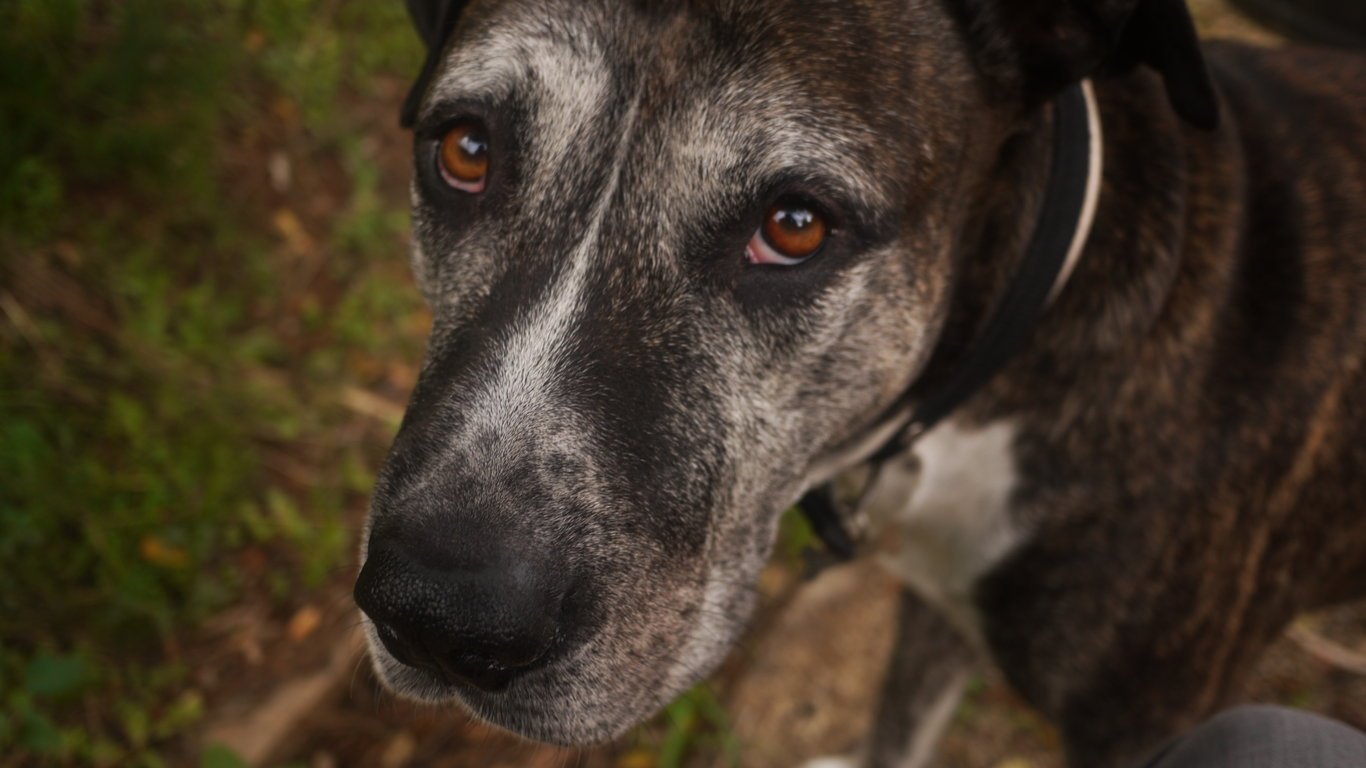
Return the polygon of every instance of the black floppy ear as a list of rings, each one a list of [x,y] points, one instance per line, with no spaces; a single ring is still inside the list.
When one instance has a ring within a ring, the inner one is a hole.
[[[1175,112],[1191,124],[1211,130],[1219,125],[1218,103],[1193,22],[1184,0],[950,0],[950,6],[956,9],[988,77],[1007,87],[1023,88],[1027,102],[1045,101],[1063,88],[1088,77],[1122,73],[1136,66],[1149,66],[1161,75]]]
[[[1220,117],[1217,97],[1205,61],[1193,20],[1184,0],[1140,0],[1127,25],[1118,50],[1110,65],[1112,70],[1121,70],[1137,65],[1147,65],[1161,74],[1168,97],[1177,113],[1193,125],[1209,130],[1218,127]]]
[[[411,128],[416,120],[422,99],[440,62],[440,56],[456,25],[461,11],[469,0],[405,0],[407,9],[416,29],[426,46],[427,54],[420,74],[406,97],[401,109],[400,124],[406,128]]]

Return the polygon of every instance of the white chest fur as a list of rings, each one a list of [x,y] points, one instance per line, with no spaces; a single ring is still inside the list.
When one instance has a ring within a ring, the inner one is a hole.
[[[977,580],[1010,552],[1024,534],[1012,524],[1009,512],[1010,499],[1018,478],[1013,449],[1015,428],[1004,421],[968,430],[952,422],[942,423],[917,441],[913,458],[903,457],[888,461],[868,499],[869,520],[878,533],[892,527],[893,535],[876,538],[894,540],[896,548],[884,554],[881,561],[913,590],[945,613],[971,641],[980,642],[979,620],[970,596]]]

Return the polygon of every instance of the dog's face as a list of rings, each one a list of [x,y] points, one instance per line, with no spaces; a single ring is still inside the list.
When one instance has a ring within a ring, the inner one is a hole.
[[[715,668],[742,627],[781,513],[867,441],[876,418],[916,376],[932,349],[950,297],[963,204],[987,171],[972,151],[989,106],[954,22],[938,2],[628,2],[624,0],[511,0],[472,4],[435,74],[414,133],[414,269],[436,319],[420,382],[377,488],[358,589],[378,673],[394,691],[426,701],[457,701],[498,725],[546,742],[581,743],[609,738],[640,721]]]

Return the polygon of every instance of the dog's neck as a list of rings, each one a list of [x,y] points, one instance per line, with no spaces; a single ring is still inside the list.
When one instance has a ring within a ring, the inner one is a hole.
[[[1025,344],[1041,316],[1066,285],[1086,246],[1097,208],[1103,168],[1103,132],[1091,82],[1086,81],[1058,96],[1054,107],[1044,113],[1043,127],[1019,133],[1026,140],[1005,142],[1001,158],[1025,164],[1028,156],[1046,158],[1042,189],[1034,204],[1033,223],[1010,268],[996,275],[999,294],[989,312],[982,313],[967,340],[941,339],[936,356],[943,367],[940,381],[921,379],[879,418],[843,462],[865,456],[875,470],[869,488],[876,484],[882,464],[907,451],[915,442],[984,388]],[[830,488],[825,487],[809,492],[800,503],[820,538],[839,556],[852,557],[854,545],[844,528]],[[1016,154],[1042,132],[1047,134],[1044,151]],[[999,166],[986,175],[989,180],[1002,178]],[[994,233],[989,223],[975,232]],[[1004,246],[988,237],[995,250]]]
[[[1091,233],[1068,271],[1071,279],[1056,282],[1055,301],[1023,340],[1005,369],[953,413],[953,418],[968,427],[1032,412],[1054,414],[1070,396],[1088,397],[1078,384],[1116,366],[1127,367],[1166,306],[1182,262],[1192,214],[1178,200],[1219,194],[1190,188],[1195,175],[1182,163],[1155,164],[1141,153],[1110,152],[1104,154],[1103,164],[1121,178],[1142,180],[1137,189],[1094,190]],[[995,140],[981,133],[973,143],[984,148],[976,161],[981,184],[963,210],[953,297],[933,355],[908,394],[911,402],[922,401],[949,386],[1021,272],[1040,216],[1048,201],[1055,129],[1052,110],[1041,110]],[[1211,157],[1230,163],[1230,127],[1217,134],[1188,129],[1172,114],[1155,78],[1140,74],[1108,82],[1095,100],[1099,123],[1116,125],[1120,146],[1161,146],[1164,155]],[[881,420],[816,468],[814,478],[829,478],[860,466],[876,453],[885,458],[896,445],[877,451],[906,424],[905,417]],[[837,529],[840,518],[827,493],[810,493],[801,503],[818,528]],[[833,550],[842,537],[821,534]],[[1186,195],[1163,195],[1163,191],[1185,189]],[[855,474],[852,488],[868,486]]]
[[[1054,126],[1054,119],[1048,110],[1039,110],[1014,132],[1008,133],[989,157],[982,186],[976,192],[973,204],[964,208],[953,296],[933,355],[912,391],[915,397],[924,397],[943,388],[997,310],[1012,282],[1020,272],[1030,238],[1046,203]]]
[[[1024,359],[1046,355],[1057,364],[1082,368],[1142,341],[1164,308],[1181,265],[1190,214],[1177,201],[1183,196],[1157,194],[1162,190],[1187,189],[1192,181],[1184,164],[1155,165],[1142,152],[1116,151],[1114,147],[1152,146],[1215,141],[1211,134],[1184,127],[1167,106],[1156,79],[1146,74],[1098,83],[1097,99],[1104,126],[1121,140],[1107,145],[1104,163],[1112,178],[1143,179],[1146,191],[1103,189],[1086,246],[1068,280],[1019,352]],[[1001,141],[985,183],[963,221],[956,291],[935,353],[917,387],[917,394],[932,391],[946,379],[986,324],[1017,273],[1046,194],[1052,122],[1048,113],[1039,113],[1022,128]],[[998,392],[1011,387],[998,381],[990,389]],[[1179,149],[1162,154],[1185,156]],[[1142,228],[1130,222],[1137,217],[1143,221]],[[974,413],[994,410],[975,406]]]
[[[937,343],[938,381],[932,359],[928,376],[922,376],[877,422],[879,431],[899,422],[906,424],[897,437],[886,442],[870,459],[876,464],[906,449],[913,441],[947,417],[989,383],[1022,347],[1026,346],[1036,324],[1065,287],[1087,245],[1097,209],[1104,166],[1103,130],[1091,81],[1085,81],[1059,95],[1052,108],[1041,114],[1043,126],[1019,132],[1022,140],[1005,142],[998,158],[1027,165],[1025,157],[1046,158],[1042,189],[1024,183],[1019,188],[1036,194],[1033,216],[1013,216],[1012,221],[1033,221],[1028,230],[1021,226],[1012,231],[968,218],[969,230],[996,252],[1014,253],[1007,269],[984,273],[995,280],[995,299],[976,318],[975,327],[961,339],[952,338],[955,326]],[[1043,151],[1018,153],[1043,131],[1048,134]],[[995,182],[1011,174],[998,163],[984,177]],[[955,272],[997,260],[960,261]],[[986,290],[969,296],[990,296]]]

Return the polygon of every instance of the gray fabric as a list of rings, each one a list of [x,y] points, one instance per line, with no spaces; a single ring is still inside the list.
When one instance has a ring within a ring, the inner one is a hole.
[[[1145,768],[1366,768],[1366,734],[1344,724],[1305,712],[1266,706],[1246,706],[1224,712],[1170,745],[1161,753],[1145,764]]]

